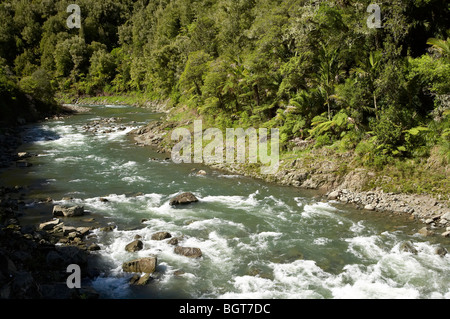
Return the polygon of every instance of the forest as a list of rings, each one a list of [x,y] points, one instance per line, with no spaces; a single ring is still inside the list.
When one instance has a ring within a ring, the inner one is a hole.
[[[372,1],[334,0],[90,0],[11,0],[0,3],[0,114],[3,121],[14,119],[26,110],[20,107],[31,98],[37,112],[54,110],[61,96],[75,99],[91,96],[137,95],[153,101],[165,101],[171,108],[200,117],[210,126],[221,128],[244,127],[280,128],[282,150],[288,153],[306,141],[309,150],[327,147],[339,152],[353,151],[361,165],[378,168],[403,159],[423,160],[436,153],[445,167],[450,159],[450,4],[447,0],[378,0],[381,21],[379,27],[369,27],[371,12],[367,10]],[[79,5],[81,12],[81,28],[69,28],[67,7],[73,3]]]

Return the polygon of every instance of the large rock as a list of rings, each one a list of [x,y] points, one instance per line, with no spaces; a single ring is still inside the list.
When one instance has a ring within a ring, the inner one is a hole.
[[[127,272],[140,273],[152,273],[156,270],[157,258],[155,257],[145,257],[147,258],[142,258],[136,259],[123,263],[122,267],[123,271]]]
[[[53,216],[60,217],[75,217],[84,215],[84,207],[80,206],[66,207],[58,205],[53,206]]]
[[[58,219],[54,219],[54,220],[43,223],[40,224],[39,227],[40,230],[44,230],[46,231],[54,229],[60,222],[60,220]]]
[[[134,240],[134,241],[126,245],[125,250],[129,252],[135,252],[143,249],[143,242],[139,240]]]
[[[159,233],[152,234],[151,239],[154,240],[163,240],[169,238],[171,238],[172,237],[170,233],[166,232],[157,232]]]
[[[182,247],[178,246],[174,248],[174,252],[177,254],[185,256],[191,258],[199,258],[202,256],[202,252],[201,249],[197,248],[187,247]]]
[[[174,206],[179,205],[186,205],[191,203],[198,202],[198,200],[192,193],[188,192],[179,195],[171,199],[170,204],[170,205]]]

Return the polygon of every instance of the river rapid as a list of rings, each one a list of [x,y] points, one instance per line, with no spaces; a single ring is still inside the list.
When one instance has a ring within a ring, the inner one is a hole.
[[[90,112],[28,126],[23,135],[25,142],[19,150],[39,155],[29,160],[34,166],[26,168],[10,168],[0,175],[3,184],[29,185],[31,198],[54,198],[53,204],[83,205],[102,226],[110,224],[117,226],[113,232],[93,231],[100,250],[92,253],[100,255],[101,273],[89,282],[104,298],[218,298],[333,299],[450,298],[450,253],[443,256],[436,253],[438,246],[450,250],[449,240],[440,236],[423,237],[416,232],[422,225],[403,215],[363,211],[335,202],[328,202],[314,192],[270,184],[192,164],[176,164],[154,150],[136,145],[127,133],[161,116],[147,110],[126,106],[89,106]],[[158,259],[157,270],[151,283],[143,287],[128,285],[132,274],[122,272],[122,263],[135,258],[156,255]],[[151,240],[151,235],[161,231],[169,232],[174,237],[182,237],[180,246],[201,248],[202,258],[193,259],[175,254],[169,242]],[[183,192],[192,192],[200,202],[180,208],[169,206],[170,199]],[[33,210],[35,203],[31,201],[26,216],[30,221],[45,221],[51,219],[51,211]],[[115,117],[115,129],[99,128],[93,132],[91,123]],[[145,245],[141,251],[131,253],[124,250],[137,234]],[[400,246],[406,241],[411,242],[418,253],[404,252]],[[207,175],[195,174],[200,169],[206,170]]]

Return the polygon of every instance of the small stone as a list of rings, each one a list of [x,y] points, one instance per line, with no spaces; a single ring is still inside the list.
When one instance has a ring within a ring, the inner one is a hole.
[[[77,232],[71,232],[68,234],[68,238],[70,239],[74,239],[78,237],[79,235],[79,233]]]
[[[107,227],[103,227],[98,230],[105,232],[110,232],[114,230],[115,228],[115,226],[105,226]]]
[[[372,205],[368,204],[369,205],[365,205],[364,208],[366,210],[370,211],[374,211],[375,209],[376,208]]]
[[[90,232],[91,228],[89,227],[77,227],[76,229],[77,233],[78,231],[81,237],[82,237],[86,235]]]
[[[185,272],[181,270],[177,270],[172,273],[176,276],[180,276],[184,274],[185,274]]]
[[[329,201],[330,200],[337,200],[340,195],[340,192],[338,191],[334,191],[330,193],[329,193],[327,197]]]
[[[412,254],[416,254],[418,253],[417,251],[411,242],[408,241],[404,241],[406,242],[401,243],[399,248],[400,250],[400,251],[412,253]]]
[[[424,227],[422,228],[417,232],[421,235],[425,237],[431,236],[434,235],[434,232],[430,230],[429,231],[427,227]]]
[[[178,237],[175,237],[171,238],[168,242],[169,245],[174,245],[174,246],[178,245],[179,241],[179,238]]]
[[[435,251],[436,254],[442,256],[440,257],[444,257],[448,252],[444,247],[440,246],[436,248]]]
[[[89,251],[97,251],[101,249],[99,245],[95,243],[92,243],[88,248]]]
[[[76,231],[76,228],[72,226],[63,226],[62,231],[63,231],[63,235],[66,236],[67,236],[71,233]]]
[[[31,157],[31,154],[27,152],[19,152],[17,155],[17,157],[21,159]]]

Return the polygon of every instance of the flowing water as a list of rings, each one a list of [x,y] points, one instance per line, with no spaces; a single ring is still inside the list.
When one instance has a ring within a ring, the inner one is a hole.
[[[113,232],[94,231],[101,250],[95,253],[101,256],[103,272],[89,283],[105,298],[380,298],[450,298],[450,253],[443,257],[435,253],[436,248],[442,246],[450,250],[448,240],[439,236],[424,238],[416,233],[421,226],[408,217],[385,213],[363,212],[342,204],[324,201],[313,192],[270,184],[193,165],[177,165],[149,148],[136,146],[127,132],[159,117],[149,111],[125,106],[91,106],[91,112],[28,127],[24,135],[26,142],[20,150],[40,154],[30,160],[34,166],[25,169],[11,168],[1,175],[3,183],[30,185],[31,195],[37,198],[50,196],[55,199],[54,204],[81,204],[104,224],[113,224],[118,226]],[[129,286],[128,282],[131,275],[123,272],[121,266],[124,261],[156,254],[158,261],[156,280],[144,287]],[[152,241],[151,234],[164,230],[177,237],[183,237],[180,246],[201,248],[203,255],[200,259],[192,259],[175,254],[167,241]],[[118,116],[124,129],[109,134],[100,130],[94,134],[83,129],[88,122]],[[173,196],[186,191],[194,193],[201,202],[181,208],[172,208],[168,202]],[[139,234],[144,244],[143,250],[133,253],[126,252],[124,247]],[[412,242],[417,250],[417,254],[402,251],[399,246],[406,240]],[[36,213],[39,220],[48,220],[51,216],[50,211]],[[194,170],[205,169],[209,175],[199,177]],[[61,200],[65,196],[73,199]]]

